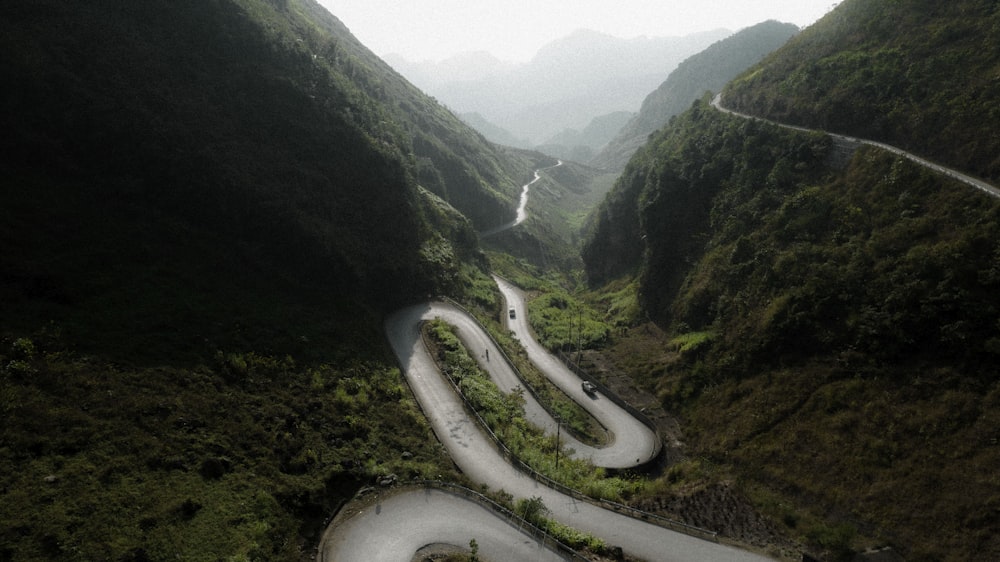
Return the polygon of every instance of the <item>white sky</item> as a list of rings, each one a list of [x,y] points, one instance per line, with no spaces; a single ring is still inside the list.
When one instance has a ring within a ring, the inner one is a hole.
[[[472,51],[488,51],[504,61],[521,62],[529,60],[541,46],[579,29],[596,30],[619,38],[680,36],[719,28],[727,28],[734,31],[771,19],[807,27],[825,14],[840,0],[318,0],[321,4],[342,21],[358,39],[379,56],[396,53],[411,61],[442,60],[455,54]]]

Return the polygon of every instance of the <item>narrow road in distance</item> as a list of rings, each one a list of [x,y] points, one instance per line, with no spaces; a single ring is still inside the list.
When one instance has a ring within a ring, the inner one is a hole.
[[[995,198],[1000,198],[1000,188],[980,179],[972,177],[957,170],[930,161],[899,148],[880,142],[852,137],[829,132],[785,124],[741,113],[725,108],[722,104],[722,94],[718,93],[711,102],[711,106],[724,113],[746,119],[754,119],[773,124],[788,129],[806,132],[818,132],[828,135],[836,140],[849,145],[867,145],[876,147],[906,158],[924,167],[975,188]]]
[[[534,178],[528,183],[523,186],[520,196],[515,219],[498,227],[479,233],[481,238],[489,237],[519,225],[523,223],[527,218],[527,205],[531,186],[540,180],[542,176],[540,172],[561,166],[565,163],[559,159],[555,165],[538,169],[534,171]]]

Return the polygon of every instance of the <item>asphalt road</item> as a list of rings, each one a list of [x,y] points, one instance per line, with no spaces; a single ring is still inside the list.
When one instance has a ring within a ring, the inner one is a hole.
[[[649,561],[756,561],[768,559],[753,553],[676,532],[581,501],[542,485],[509,464],[466,412],[460,398],[437,368],[433,359],[423,344],[420,332],[422,322],[439,317],[456,326],[466,346],[473,350],[491,348],[488,366],[498,365],[499,351],[474,320],[452,304],[434,302],[406,308],[392,315],[386,322],[386,332],[406,378],[437,436],[459,468],[472,480],[493,490],[503,489],[517,498],[541,498],[551,518],[604,539],[608,544],[621,546],[630,556]],[[325,561],[384,560],[409,561],[413,555],[413,541],[399,541],[398,549],[380,551],[379,557],[373,558],[362,545],[397,541],[392,537],[384,537],[377,526],[368,535],[363,531],[370,526],[346,527],[350,540],[341,538],[341,524],[331,531],[322,547]],[[477,529],[486,521],[467,519],[462,523],[455,523],[447,510],[405,508],[409,514],[395,518],[396,505],[382,505],[375,518],[393,516],[394,526],[409,524],[424,527],[436,518]],[[520,558],[512,551],[498,560],[536,560],[535,556]],[[457,546],[467,545],[469,530],[461,530]],[[392,533],[405,533],[398,526]],[[442,538],[429,542],[451,542]],[[448,526],[446,521],[433,526]],[[614,442],[624,441],[621,435]]]
[[[933,162],[899,148],[880,142],[837,134],[826,131],[818,131],[802,127],[785,124],[733,111],[722,106],[721,92],[715,96],[711,102],[711,106],[720,111],[731,115],[747,119],[757,119],[789,129],[807,132],[821,132],[837,140],[850,145],[858,145],[862,144],[877,147],[908,159],[922,166],[982,191],[990,196],[1000,198],[1000,188],[977,178],[972,177],[961,172]]]
[[[440,544],[468,547],[471,539],[476,541],[480,558],[498,562],[507,560],[560,561],[564,559],[484,505],[447,491],[434,488],[385,495],[344,517],[326,543],[323,562],[346,561],[389,561],[410,562],[415,552],[427,545]]]
[[[757,554],[678,533],[583,502],[549,488],[512,467],[466,413],[462,401],[436,367],[420,338],[421,323],[439,317],[457,327],[460,338],[502,389],[509,392],[520,386],[519,380],[477,322],[455,306],[445,303],[428,303],[401,310],[386,320],[386,332],[409,384],[435,432],[459,468],[473,480],[494,490],[503,489],[517,498],[541,497],[551,518],[604,539],[610,545],[622,546],[627,555],[649,561],[749,561],[770,560]],[[428,489],[386,495],[352,513],[340,514],[321,545],[322,561],[410,561],[419,548],[438,543],[466,547],[474,537],[484,558],[498,561],[563,559],[481,504],[445,491]],[[602,396],[591,397],[582,391],[579,379],[531,338],[523,294],[505,280],[496,279],[509,306],[515,308],[515,319],[508,325],[527,350],[530,358],[558,387],[587,408],[614,437],[605,448],[590,447],[566,437],[564,441],[598,466],[630,467],[652,458],[659,452],[659,442],[649,429]],[[842,142],[874,145],[902,156],[999,198],[1000,188],[893,147],[872,141],[828,133]],[[526,413],[533,422],[553,432],[556,422],[526,393]],[[536,172],[534,181],[524,186],[517,220],[482,235],[487,236],[523,223],[529,186],[540,178]],[[745,118],[756,118],[723,108],[720,94],[711,103],[718,110]],[[807,129],[775,123],[791,129]]]
[[[589,395],[581,389],[582,380],[534,339],[529,324],[524,295],[517,287],[505,280],[495,276],[495,280],[509,307],[515,309],[515,318],[507,320],[509,329],[515,334],[527,352],[530,360],[558,387],[571,398],[586,409],[613,437],[607,447],[597,448],[581,445],[573,445],[578,456],[589,459],[595,466],[615,468],[627,468],[646,463],[656,457],[660,450],[661,442],[655,433],[609,399],[599,394]],[[545,431],[555,433],[546,424]]]
[[[479,233],[481,238],[485,238],[507,230],[516,226],[524,222],[527,218],[527,204],[529,199],[530,189],[532,185],[541,179],[540,172],[563,165],[563,160],[558,160],[557,164],[548,167],[535,170],[533,180],[521,187],[523,188],[519,198],[519,204],[516,210],[516,217],[514,220],[492,229]]]

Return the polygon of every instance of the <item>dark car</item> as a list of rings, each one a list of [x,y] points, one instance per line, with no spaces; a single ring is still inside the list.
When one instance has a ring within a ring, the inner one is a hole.
[[[581,386],[583,391],[589,395],[595,395],[597,391],[597,388],[595,384],[589,381],[583,381]]]
[[[509,311],[509,318],[511,319],[515,319],[516,317],[516,312],[514,308],[510,308]]]

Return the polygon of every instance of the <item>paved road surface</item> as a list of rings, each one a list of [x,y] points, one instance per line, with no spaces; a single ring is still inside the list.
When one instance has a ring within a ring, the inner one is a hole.
[[[482,239],[491,236],[519,225],[525,221],[527,217],[527,204],[530,192],[530,187],[542,178],[539,172],[564,165],[563,160],[558,160],[557,164],[549,167],[539,169],[534,171],[534,177],[532,181],[522,187],[522,192],[519,199],[519,204],[516,210],[516,218],[512,221],[490,230],[483,232],[479,234]]]
[[[532,362],[558,387],[576,402],[580,404],[606,428],[612,436],[612,441],[605,448],[577,447],[578,456],[590,459],[596,466],[618,468],[626,468],[643,464],[656,457],[660,450],[661,442],[655,433],[613,402],[600,394],[590,396],[581,389],[581,379],[535,340],[530,329],[524,296],[518,288],[502,278],[494,277],[509,307],[515,308],[515,319],[508,319],[508,327],[517,336]]]
[[[434,488],[386,495],[373,503],[345,516],[341,515],[336,530],[325,544],[323,562],[347,561],[410,562],[415,552],[427,545],[440,544],[468,547],[470,540],[476,539],[480,557],[498,562],[509,560],[527,560],[544,562],[565,560],[562,556],[546,548],[536,540],[483,505],[447,491]]]
[[[1000,198],[1000,188],[984,181],[967,175],[961,172],[930,161],[901,149],[884,143],[837,134],[824,131],[818,131],[828,135],[838,141],[852,145],[858,145],[863,144],[877,147],[906,158],[920,165],[982,191],[994,197]],[[803,127],[788,125],[742,113],[728,109],[722,106],[722,97],[720,93],[713,98],[711,105],[718,110],[728,114],[747,119],[758,119],[789,129],[807,132],[818,132]]]
[[[421,322],[439,317],[459,327],[460,333],[480,331],[476,322],[455,306],[444,303],[428,303],[407,308],[392,315],[386,322],[386,332],[409,384],[435,432],[458,467],[475,482],[486,485],[492,490],[505,490],[517,498],[540,497],[550,512],[550,517],[575,528],[593,533],[612,545],[620,545],[630,556],[649,561],[759,561],[768,559],[753,553],[675,532],[601,508],[555,491],[537,482],[508,464],[492,443],[466,413],[460,398],[439,371],[423,344],[420,333]],[[353,558],[336,549],[342,547],[354,549],[356,541],[382,541],[379,530],[364,538],[353,530],[350,545],[340,539],[339,529],[335,529],[323,546],[326,561],[372,560]],[[426,526],[429,519],[440,517],[447,518],[449,514],[427,509],[412,524]],[[413,551],[386,553],[382,560],[409,561]],[[401,517],[396,521],[402,525],[409,518]],[[382,513],[388,514],[389,507],[382,506]],[[404,550],[413,545],[400,543]],[[465,538],[459,545],[468,544]],[[515,560],[512,556],[503,560]]]

